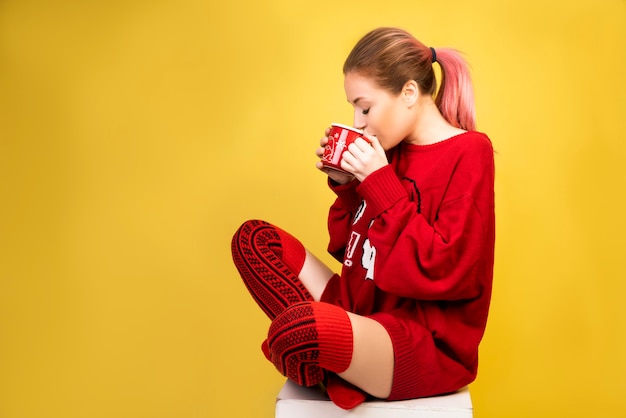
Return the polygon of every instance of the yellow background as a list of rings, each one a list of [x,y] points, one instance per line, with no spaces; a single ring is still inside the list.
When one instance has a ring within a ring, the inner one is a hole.
[[[452,46],[464,51],[474,70],[479,129],[489,134],[496,148],[498,233],[493,308],[481,352],[480,376],[471,387],[476,417],[626,417],[625,203],[626,3],[622,0],[525,1],[317,1],[308,3],[286,0],[216,2],[212,0],[51,1],[3,0],[0,9],[0,418],[52,417],[273,417],[274,398],[284,380],[263,358],[259,348],[269,323],[248,295],[230,260],[230,237],[242,220],[260,217],[288,229],[327,261],[325,218],[332,196],[314,167],[317,142],[330,121],[350,123],[352,112],[344,97],[341,64],[355,41],[374,26],[393,25],[408,29],[429,46]]]

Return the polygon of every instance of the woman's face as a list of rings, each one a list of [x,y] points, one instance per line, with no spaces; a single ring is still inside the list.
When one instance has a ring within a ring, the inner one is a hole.
[[[393,148],[410,135],[411,131],[414,126],[414,115],[407,104],[405,95],[401,93],[397,96],[380,87],[370,78],[352,72],[347,74],[344,79],[344,87],[347,99],[354,107],[354,127],[362,129],[369,135],[376,136],[385,150]]]

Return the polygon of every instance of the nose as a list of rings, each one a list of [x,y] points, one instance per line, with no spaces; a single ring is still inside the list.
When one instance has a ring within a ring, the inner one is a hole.
[[[367,124],[365,120],[365,115],[363,115],[362,111],[358,110],[355,110],[354,114],[353,125],[355,128],[363,130],[366,128]]]

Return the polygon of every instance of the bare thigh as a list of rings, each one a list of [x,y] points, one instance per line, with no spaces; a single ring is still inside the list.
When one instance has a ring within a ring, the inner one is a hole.
[[[306,250],[306,256],[305,261],[298,277],[302,283],[307,289],[315,301],[320,301],[321,296],[329,280],[335,273],[313,254]]]
[[[353,330],[353,355],[351,363],[346,371],[339,374],[342,378],[360,388],[366,392],[378,398],[385,399],[390,395],[393,381],[394,355],[391,339],[385,328],[375,320],[348,312]]]

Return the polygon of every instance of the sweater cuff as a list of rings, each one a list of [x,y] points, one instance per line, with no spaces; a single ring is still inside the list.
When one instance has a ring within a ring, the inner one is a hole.
[[[345,184],[341,184],[334,182],[329,176],[328,181],[329,187],[337,196],[343,204],[344,208],[348,211],[355,209],[360,205],[363,199],[357,192],[357,188],[360,183],[356,179],[350,182]]]
[[[392,165],[386,165],[366,177],[361,184],[357,187],[357,191],[367,202],[370,207],[374,208],[378,215],[388,209],[399,200],[407,196],[407,193],[394,171]]]

